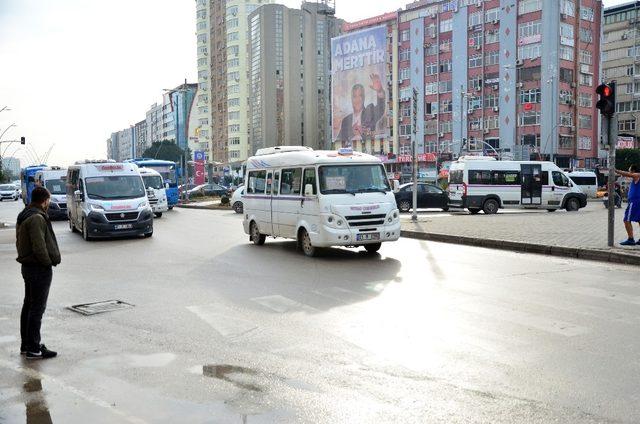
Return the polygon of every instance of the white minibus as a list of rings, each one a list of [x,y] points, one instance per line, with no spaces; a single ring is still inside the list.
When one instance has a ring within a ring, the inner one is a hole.
[[[521,208],[546,209],[551,212],[560,209],[575,211],[587,205],[587,197],[576,184],[572,183],[565,173],[552,162],[536,161],[498,161],[493,158],[465,156],[452,163],[449,173],[449,207],[467,208],[473,215],[483,209],[485,214],[494,214],[501,208]]]
[[[340,246],[363,247],[369,252],[377,252],[382,242],[398,240],[400,233],[400,220],[395,198],[382,163],[378,158],[346,149],[338,151],[315,151],[307,147],[297,146],[284,146],[258,150],[257,154],[248,160],[244,183],[245,191],[242,196],[245,232],[250,235],[250,240],[257,245],[263,245],[267,236],[295,239],[306,256],[315,256],[318,247]]]
[[[164,212],[168,211],[168,204],[165,184],[160,173],[151,168],[139,168],[139,172],[141,176],[146,189],[148,199],[155,216],[156,217],[160,218]]]
[[[569,178],[578,186],[579,186],[586,195],[591,198],[596,198],[598,185],[597,176],[595,172],[591,171],[575,171],[568,173]]]
[[[132,163],[117,163],[112,160],[88,161],[78,162],[68,168],[67,179],[67,198],[70,230],[81,232],[85,240],[89,240],[99,237],[113,237],[143,235],[150,238],[153,233],[153,213],[148,200],[143,182],[136,165]]]
[[[53,166],[37,171],[34,178],[36,185],[44,187],[49,191],[51,195],[49,207],[47,213],[50,219],[67,219],[68,214],[67,211],[66,188],[67,169],[59,167]]]

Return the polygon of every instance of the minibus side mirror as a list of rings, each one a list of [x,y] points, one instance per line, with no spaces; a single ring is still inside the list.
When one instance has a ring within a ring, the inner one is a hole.
[[[84,198],[83,194],[80,190],[76,190],[75,192],[74,190],[74,200],[78,202],[80,202],[84,200]]]
[[[313,190],[313,185],[311,184],[306,184],[305,186],[305,190],[304,192],[305,196],[312,196],[314,195]]]

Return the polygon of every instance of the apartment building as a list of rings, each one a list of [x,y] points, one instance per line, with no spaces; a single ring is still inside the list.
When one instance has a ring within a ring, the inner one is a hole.
[[[330,106],[330,40],[339,34],[343,21],[335,18],[333,4],[326,1],[302,2],[301,9],[293,9],[277,4],[264,5],[249,15],[249,135],[250,155],[260,148],[282,145],[305,145],[317,149],[331,149]]]
[[[391,114],[397,120],[385,140],[392,141],[397,134],[397,145],[382,141],[382,155],[387,156],[390,170],[407,173],[407,165],[402,164],[412,152],[411,138],[414,131],[411,118],[411,101],[414,88],[418,94],[416,135],[418,153],[424,170],[434,166],[430,161],[462,154],[485,154],[518,159],[528,156],[554,161],[563,167],[593,167],[598,161],[598,116],[594,107],[595,89],[599,76],[600,28],[602,5],[600,0],[454,0],[441,1],[421,0],[407,5],[405,9],[398,12],[395,24],[389,22],[383,23],[388,29],[387,81],[394,92]],[[368,25],[379,25],[374,18]]]
[[[616,81],[616,108],[618,120],[618,137],[617,144],[618,148],[634,148],[639,145],[640,135],[640,128],[637,124],[637,115],[640,110],[640,1],[633,1],[618,6],[606,8],[604,12],[602,51],[602,58],[603,76],[606,81]]]

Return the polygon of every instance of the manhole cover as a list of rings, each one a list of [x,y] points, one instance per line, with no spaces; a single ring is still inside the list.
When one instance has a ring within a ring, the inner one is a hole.
[[[134,306],[134,305],[118,300],[109,300],[105,301],[83,304],[73,305],[67,308],[84,315],[91,315],[123,309],[129,308]]]

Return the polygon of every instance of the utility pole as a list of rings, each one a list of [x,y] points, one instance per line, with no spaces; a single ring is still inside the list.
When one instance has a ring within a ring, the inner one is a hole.
[[[413,183],[412,192],[412,221],[417,222],[417,168],[418,164],[417,157],[417,139],[416,135],[418,102],[418,93],[415,87],[413,88],[412,105],[412,179]]]
[[[617,118],[615,114],[616,81],[614,80],[607,84],[603,83],[597,87],[596,92],[599,96],[599,100],[596,104],[596,108],[599,109],[603,117],[602,120],[604,132],[603,137],[607,136],[603,144],[608,147],[608,167],[609,171],[608,180],[608,247],[614,247],[615,202],[615,152],[617,141]]]

